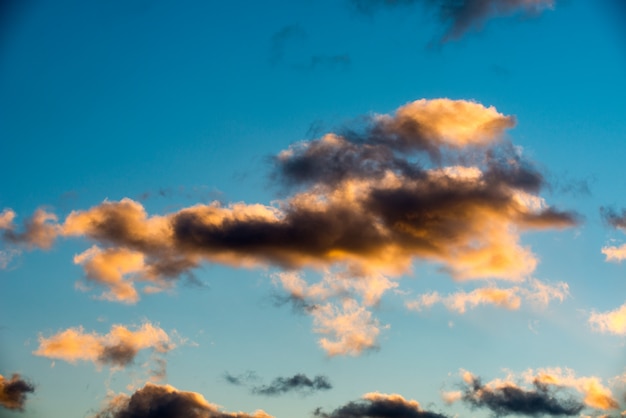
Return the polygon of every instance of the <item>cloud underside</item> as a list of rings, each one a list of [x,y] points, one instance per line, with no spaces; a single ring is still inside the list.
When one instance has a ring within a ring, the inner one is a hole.
[[[220,407],[207,401],[200,393],[180,391],[172,386],[147,383],[144,387],[136,391],[130,396],[123,394],[113,397],[101,411],[96,414],[93,418],[133,418],[137,417],[146,418],[178,417],[193,418],[272,418],[271,416],[260,410],[250,414],[239,412],[232,413],[223,411]]]
[[[270,205],[242,203],[194,205],[166,215],[149,215],[141,203],[128,199],[104,202],[89,209],[73,211],[63,221],[41,208],[18,229],[14,222],[15,214],[9,208],[0,215],[0,228],[4,229],[4,241],[17,246],[50,248],[57,237],[83,237],[95,244],[73,258],[84,269],[86,280],[80,288],[104,288],[98,298],[132,304],[140,300],[140,293],[155,293],[173,287],[179,277],[193,272],[203,261],[241,267],[277,267],[289,273],[308,267],[331,274],[327,284],[331,294],[343,300],[332,304],[322,297],[313,302],[314,328],[323,335],[319,344],[330,354],[355,354],[375,346],[380,324],[362,307],[374,305],[385,291],[398,285],[387,278],[409,272],[415,259],[439,263],[455,280],[488,279],[523,281],[533,272],[538,261],[532,251],[519,243],[522,232],[570,227],[577,224],[577,215],[551,208],[539,194],[545,184],[542,174],[505,137],[505,131],[515,126],[514,118],[472,101],[441,99],[419,100],[404,105],[391,114],[373,114],[358,126],[293,145],[273,158],[273,180],[292,191],[291,196]]]
[[[374,392],[363,395],[362,399],[350,402],[330,412],[324,412],[319,408],[314,411],[314,416],[325,418],[392,418],[396,417],[415,418],[446,418],[446,415],[441,414],[422,409],[419,403],[414,400],[408,400],[397,394],[386,394]]]
[[[150,349],[154,352],[163,354],[173,349],[176,345],[164,330],[157,326],[149,323],[145,323],[133,330],[121,325],[113,325],[109,333],[101,335],[94,332],[86,334],[82,327],[67,329],[49,337],[39,336],[39,348],[32,353],[36,355],[52,359],[57,359],[72,363],[79,361],[89,361],[98,366],[106,365],[115,368],[124,368],[132,363],[141,350]],[[159,366],[164,366],[162,358]]]
[[[444,33],[440,41],[444,42],[459,39],[469,31],[481,29],[488,20],[521,13],[527,16],[538,15],[547,9],[553,9],[557,0],[352,0],[358,9],[364,12],[370,12],[376,8],[383,7],[394,7],[401,5],[421,4],[435,11],[444,27]]]
[[[441,395],[447,403],[461,401],[473,408],[486,408],[498,416],[511,415],[536,416],[570,416],[579,415],[584,408],[590,408],[603,411],[610,411],[619,408],[619,404],[610,390],[602,384],[598,377],[577,377],[571,369],[549,368],[550,369],[530,370],[523,373],[516,379],[511,374],[505,379],[496,379],[487,383],[483,384],[480,378],[467,371],[462,371],[464,388],[462,391],[446,392]]]
[[[35,392],[35,387],[30,383],[25,380],[18,374],[13,374],[10,379],[5,378],[4,376],[0,375],[0,406],[7,409],[12,410],[23,411],[26,403],[28,394]]]

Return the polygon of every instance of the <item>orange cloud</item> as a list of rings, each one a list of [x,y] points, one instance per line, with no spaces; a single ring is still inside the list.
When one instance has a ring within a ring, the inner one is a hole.
[[[499,113],[493,106],[487,107],[473,101],[444,99],[422,99],[407,104],[397,109],[395,115],[391,116],[383,115],[378,117],[377,122],[381,124],[384,131],[390,134],[414,138],[424,138],[434,142],[436,146],[443,145],[457,148],[473,145],[486,145],[501,138],[505,130],[514,127],[515,123],[514,118]]]
[[[481,305],[492,305],[512,310],[516,310],[520,308],[522,301],[522,297],[540,306],[546,306],[553,299],[558,299],[562,302],[569,294],[567,283],[560,282],[553,286],[543,283],[533,278],[529,283],[528,288],[516,287],[503,289],[495,287],[479,288],[469,292],[458,292],[442,297],[438,292],[434,292],[422,295],[414,300],[406,302],[406,307],[411,310],[419,311],[430,308],[437,303],[442,303],[448,310],[463,314],[469,309],[473,309]]]
[[[626,335],[626,303],[612,311],[602,313],[592,312],[589,318],[589,322],[596,331],[604,333],[609,333],[619,335]]]
[[[53,359],[58,359],[73,363],[80,361],[89,361],[99,366],[106,365],[117,367],[125,367],[135,359],[139,351],[150,348],[159,353],[166,353],[177,346],[163,329],[149,323],[145,323],[133,331],[122,325],[113,325],[109,333],[104,335],[100,335],[94,332],[90,333],[85,333],[82,327],[68,329],[47,338],[43,336],[39,336],[39,347],[33,354]]]

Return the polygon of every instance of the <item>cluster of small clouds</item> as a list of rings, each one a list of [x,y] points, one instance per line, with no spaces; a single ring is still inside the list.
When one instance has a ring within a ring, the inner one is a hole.
[[[370,12],[377,8],[384,7],[394,7],[400,5],[406,5],[419,4],[434,10],[445,28],[444,32],[441,38],[441,43],[459,39],[468,32],[482,28],[489,19],[504,17],[520,13],[527,16],[538,15],[546,10],[554,9],[556,0],[351,0],[357,9],[363,12]]]
[[[603,384],[600,378],[594,376],[588,377],[578,377],[572,369],[549,368],[534,370],[530,369],[516,376],[510,372],[505,379],[496,379],[483,384],[481,378],[467,371],[462,370],[463,389],[459,391],[442,392],[442,399],[449,404],[459,401],[463,402],[472,408],[483,408],[488,409],[496,415],[501,416],[513,414],[528,416],[570,416],[579,415],[586,407],[596,411],[610,412],[620,409],[620,403],[611,390]]]
[[[298,373],[292,376],[286,377],[276,377],[268,384],[257,384],[258,376],[253,372],[247,372],[237,376],[225,373],[224,378],[226,382],[238,386],[247,386],[252,394],[268,396],[276,396],[288,393],[295,392],[303,396],[311,394],[318,391],[324,391],[332,389],[332,384],[326,376],[320,375],[310,378],[305,373]]]
[[[0,375],[0,406],[10,410],[23,411],[29,393],[33,393],[35,389],[34,385],[25,380],[18,374],[13,374],[10,379],[3,377],[5,376]]]

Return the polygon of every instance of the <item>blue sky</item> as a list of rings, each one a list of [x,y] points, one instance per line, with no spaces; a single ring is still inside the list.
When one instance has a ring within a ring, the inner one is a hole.
[[[626,200],[622,198],[625,127],[626,55],[624,8],[618,1],[513,0],[452,2],[363,0],[270,2],[62,1],[33,0],[4,6],[0,46],[0,178],[0,390],[1,417],[124,417],[133,412],[132,396],[165,409],[163,398],[198,408],[194,415],[169,405],[180,416],[254,416],[256,409],[275,417],[343,417],[440,416],[619,416],[626,408],[625,320],[624,241]],[[11,382],[24,382],[18,400],[5,394]],[[533,398],[540,407],[524,410],[524,401]],[[71,350],[70,333],[80,344]]]

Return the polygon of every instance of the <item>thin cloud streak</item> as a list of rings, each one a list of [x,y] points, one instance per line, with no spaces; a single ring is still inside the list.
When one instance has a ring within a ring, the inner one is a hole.
[[[377,8],[402,6],[419,4],[434,11],[444,27],[444,32],[439,42],[443,43],[460,39],[468,33],[482,29],[487,21],[493,19],[507,17],[517,14],[523,14],[527,16],[535,16],[540,14],[544,11],[554,9],[556,0],[352,0],[358,11],[370,13]]]

